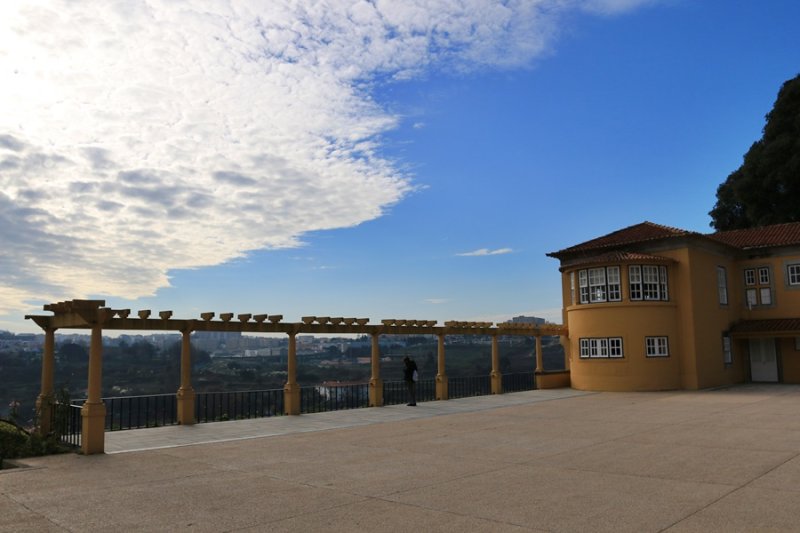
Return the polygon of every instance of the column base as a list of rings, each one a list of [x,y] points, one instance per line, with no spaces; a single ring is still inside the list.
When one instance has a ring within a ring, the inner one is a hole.
[[[369,407],[381,407],[384,405],[383,392],[383,380],[379,378],[370,379],[369,386]]]
[[[502,373],[496,371],[492,371],[490,375],[491,391],[492,394],[503,394],[502,379]]]
[[[103,402],[95,403],[91,403],[85,402],[81,409],[82,424],[81,435],[81,452],[86,455],[104,453],[104,440],[106,409]]]
[[[182,425],[192,425],[196,423],[195,414],[195,400],[196,396],[193,388],[189,387],[190,388],[179,388],[176,394],[177,404],[177,411],[178,423]]]
[[[448,378],[446,374],[437,374],[435,378],[436,394],[436,400],[448,400],[448,388],[449,382]]]
[[[287,383],[284,387],[284,410],[286,415],[300,415],[301,411],[300,401],[301,393],[299,384],[295,383]]]
[[[52,431],[53,427],[52,421],[54,409],[54,397],[50,395],[44,395],[40,394],[35,401],[37,421],[37,428],[36,430],[40,436],[46,436]]]

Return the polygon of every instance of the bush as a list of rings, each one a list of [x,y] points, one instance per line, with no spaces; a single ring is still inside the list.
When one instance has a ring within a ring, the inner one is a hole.
[[[4,468],[2,464],[4,459],[9,459],[59,453],[67,450],[59,444],[55,435],[51,435],[43,437],[35,433],[29,432],[12,421],[0,419],[0,469]]]

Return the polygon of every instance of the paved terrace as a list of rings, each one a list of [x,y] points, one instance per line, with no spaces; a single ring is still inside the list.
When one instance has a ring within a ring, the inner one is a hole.
[[[0,471],[0,531],[530,531],[800,531],[800,386],[748,386],[713,391],[649,393],[581,393],[569,390],[546,390],[420,404],[417,408],[398,406],[309,415],[110,433],[106,455],[82,456],[71,454],[25,460],[30,467]]]

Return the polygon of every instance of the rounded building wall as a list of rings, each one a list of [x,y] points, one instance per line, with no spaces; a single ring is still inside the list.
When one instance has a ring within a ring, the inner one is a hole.
[[[569,330],[569,350],[572,387],[581,390],[604,391],[647,391],[668,390],[681,388],[678,335],[677,306],[671,302],[637,302],[624,301],[611,303],[572,305],[565,310]],[[647,337],[651,337],[651,349],[662,354],[658,356],[647,356]],[[621,339],[621,355],[612,354],[610,346],[620,344],[616,339]],[[603,339],[607,348],[603,354]],[[662,355],[665,348],[668,355]]]

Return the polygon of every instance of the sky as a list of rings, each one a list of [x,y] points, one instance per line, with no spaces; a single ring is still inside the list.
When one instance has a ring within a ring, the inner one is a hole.
[[[717,186],[735,169],[760,133],[782,83],[800,73],[800,3],[793,0],[414,0],[126,1],[13,0],[0,3],[0,330],[37,332],[25,314],[43,314],[43,304],[78,298],[102,299],[112,308],[172,310],[177,318],[198,318],[201,311],[282,314],[288,322],[308,315],[406,319],[503,321],[520,314],[561,322],[561,292],[557,261],[544,255],[644,220],[707,233]]]

